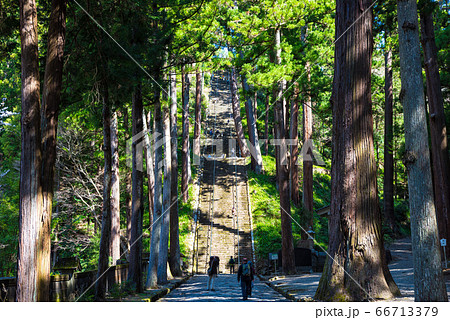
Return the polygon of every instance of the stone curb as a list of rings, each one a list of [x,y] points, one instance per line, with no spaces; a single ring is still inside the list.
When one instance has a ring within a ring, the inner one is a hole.
[[[148,298],[141,299],[142,302],[155,302],[160,299],[162,298],[183,284],[187,282],[186,281],[192,277],[192,274],[190,274],[175,282],[169,284],[163,288],[156,291],[152,293],[150,293]]]
[[[263,282],[274,290],[276,291],[288,299],[295,302],[307,302],[314,301],[313,299],[305,298],[298,298],[293,294],[289,293],[289,291],[284,288],[273,283],[271,281],[264,278],[259,275],[257,275],[261,282]],[[275,280],[283,278],[283,276],[280,277],[275,277],[274,281]]]

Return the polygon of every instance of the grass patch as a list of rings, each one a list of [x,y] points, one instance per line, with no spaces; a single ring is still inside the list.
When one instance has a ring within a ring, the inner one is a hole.
[[[279,202],[279,195],[276,186],[276,161],[272,155],[263,156],[264,174],[257,175],[252,171],[248,171],[251,203],[254,228],[254,237],[256,254],[259,259],[267,259],[269,253],[276,252],[281,249],[281,220]],[[331,181],[330,176],[322,172],[314,172],[314,207],[318,208],[329,205],[330,193],[330,185]],[[291,215],[296,222],[292,221],[292,226],[294,243],[301,239],[302,227],[306,229],[307,222],[310,218],[309,214],[302,207],[297,208],[291,204]],[[321,217],[313,213],[315,237],[318,244],[326,250],[328,245],[328,221],[327,217]],[[316,245],[317,251],[321,249]]]

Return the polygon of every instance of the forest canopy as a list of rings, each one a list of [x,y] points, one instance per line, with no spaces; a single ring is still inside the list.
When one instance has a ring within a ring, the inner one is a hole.
[[[32,0],[0,0],[0,277],[21,277],[22,264],[42,259],[36,266],[48,280],[58,259],[76,257],[80,260],[80,271],[103,270],[121,261],[130,263],[130,277],[138,291],[167,279],[167,260],[171,274],[181,274],[183,265],[192,259],[190,237],[194,221],[195,183],[202,173],[194,158],[201,153],[199,144],[208,134],[214,79],[226,81],[240,154],[248,157],[248,174],[257,258],[263,262],[271,252],[282,250],[284,272],[294,271],[293,246],[307,236],[308,227],[316,233],[315,249],[326,248],[333,253],[333,237],[324,216],[317,216],[318,209],[329,206],[332,214],[338,214],[338,200],[347,205],[348,198],[343,187],[351,175],[345,152],[355,149],[355,176],[362,178],[354,186],[358,205],[374,207],[370,215],[381,229],[374,242],[391,243],[393,239],[410,235],[415,212],[411,210],[411,165],[415,160],[408,135],[407,100],[401,46],[403,27],[399,25],[397,0],[353,1],[344,8],[344,1],[310,0],[156,0],[150,1]],[[417,32],[421,40],[417,65],[423,85],[415,89],[424,92],[423,119],[427,155],[431,153],[429,186],[437,218],[437,238],[448,238],[450,231],[450,175],[447,126],[450,122],[450,6],[447,1],[409,1],[408,5],[417,4]],[[305,163],[299,153],[311,141],[322,162]],[[286,150],[290,165],[280,164],[284,156],[271,140],[294,141]],[[36,240],[43,245],[29,261],[24,258],[24,241],[34,248]],[[357,52],[340,44],[352,40],[363,46]],[[150,261],[147,283],[141,283],[146,270],[141,269],[143,259]],[[360,90],[360,96],[346,99],[343,90]],[[354,13],[354,20],[341,20],[343,10]],[[146,139],[140,132],[162,137],[160,142]],[[244,139],[259,147],[250,155]],[[101,282],[95,295],[100,300],[105,294]],[[36,295],[48,300],[48,288]],[[339,115],[351,117],[351,128]],[[357,38],[355,30],[363,30],[363,38]],[[170,223],[160,214],[170,212]],[[352,65],[344,57],[359,62]],[[20,292],[28,300],[26,290]]]

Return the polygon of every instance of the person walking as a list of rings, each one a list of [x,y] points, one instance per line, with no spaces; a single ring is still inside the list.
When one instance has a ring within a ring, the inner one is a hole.
[[[220,260],[219,257],[215,256],[211,256],[210,259],[209,263],[208,274],[209,278],[208,279],[207,290],[215,291],[214,286],[214,281],[218,274],[219,270],[219,264]]]
[[[249,295],[249,293],[251,297],[251,286],[254,276],[253,277],[253,272],[251,266],[247,261],[247,258],[243,258],[243,263],[239,266],[237,278],[241,285],[243,300],[247,300]]]
[[[230,274],[234,274],[234,271],[235,261],[231,255],[229,262],[230,272]]]
[[[252,291],[254,283],[254,275],[256,275],[256,272],[254,267],[253,262],[251,259],[249,262],[248,260],[248,264],[249,264],[252,276],[252,280],[250,286],[248,290],[248,296],[251,297],[252,293]]]

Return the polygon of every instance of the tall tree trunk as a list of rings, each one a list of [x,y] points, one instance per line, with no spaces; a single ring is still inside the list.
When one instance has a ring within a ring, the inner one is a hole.
[[[439,251],[439,243],[433,194],[428,143],[420,53],[417,7],[416,0],[399,1],[397,7],[399,40],[400,68],[402,87],[400,96],[404,111],[405,135],[405,144],[406,150],[404,162],[408,173],[408,184],[414,271],[415,301],[448,301],[447,292],[441,268],[441,257]]]
[[[282,89],[274,88],[273,93],[273,95],[275,102],[274,110],[273,115],[274,122],[273,133],[273,139],[278,139],[277,136],[277,128],[278,120],[276,104],[278,100],[278,92],[281,92],[280,95],[282,94]],[[274,143],[275,147],[274,149],[275,155],[275,166],[276,172],[275,176],[277,177],[279,176],[280,158],[279,156],[280,152],[280,146],[278,143]],[[276,189],[279,190],[279,179],[276,179]]]
[[[298,163],[297,165],[299,152],[298,147],[298,123],[299,101],[299,92],[298,83],[295,83],[293,102],[291,106],[291,112],[290,137],[291,141],[290,150],[291,157],[290,158],[290,168],[291,192],[291,196],[294,206],[298,207],[300,203],[299,194]]]
[[[20,302],[37,301],[41,281],[37,261],[37,253],[40,249],[37,242],[39,234],[40,222],[43,212],[43,204],[41,182],[41,166],[42,162],[40,126],[40,85],[39,78],[37,21],[36,4],[34,0],[20,0],[21,67],[22,65],[21,88],[22,113],[21,118],[21,149],[20,174],[19,234],[18,245],[16,300]]]
[[[255,91],[254,95],[253,104],[253,113],[256,120],[255,119],[255,123],[258,118],[257,110],[258,104],[258,91]]]
[[[125,177],[126,187],[125,205],[126,215],[126,230],[128,246],[128,251],[129,253],[131,242],[131,220],[132,202],[131,195],[132,191],[131,180],[131,173],[127,166],[125,170],[126,179]],[[129,125],[129,120],[128,109],[126,106],[124,109],[124,120],[123,118],[124,125],[125,137],[125,141],[128,142],[130,138]]]
[[[112,117],[111,128],[111,153],[112,157],[111,196],[111,223],[112,221],[111,228],[110,254],[111,256],[113,265],[115,265],[118,259],[120,259],[120,187],[119,164],[118,135],[118,127],[117,112],[114,112]]]
[[[283,93],[282,100],[282,110],[283,120],[282,122],[284,126],[285,138],[285,139],[289,139],[289,131],[290,133],[289,126],[290,123],[289,118],[289,114],[288,101],[287,97]],[[282,79],[282,93],[286,92],[287,85],[287,81],[284,79]],[[288,167],[288,172],[289,170],[289,165]]]
[[[303,203],[304,207],[307,211],[308,217],[309,217],[308,228],[313,226],[313,214],[312,216],[313,208],[313,164],[312,153],[310,158],[304,154],[303,154]],[[303,109],[303,145],[311,145],[313,129],[313,125],[312,106],[311,96],[309,90],[308,90],[304,104]],[[310,83],[311,74],[310,73],[310,66],[308,61],[306,64],[306,68],[308,83]]]
[[[241,156],[246,157],[250,155],[250,153],[245,142],[245,139],[242,124],[242,119],[240,113],[240,106],[238,93],[237,88],[237,83],[235,71],[234,66],[231,71],[231,84],[232,106],[233,118],[234,120],[238,143],[241,152]]]
[[[182,180],[181,184],[182,192],[182,199],[185,204],[188,200],[189,196],[188,192],[189,180],[190,155],[189,138],[189,77],[182,67],[182,106],[183,110],[182,117],[182,137],[183,141],[182,146]]]
[[[180,262],[179,228],[178,205],[178,175],[177,134],[177,101],[176,74],[173,69],[170,73],[170,101],[171,111],[170,109],[171,117],[171,158],[172,162],[171,167],[171,195],[170,218],[170,252],[169,263],[171,272],[173,276],[181,276],[182,274]]]
[[[247,119],[247,123],[251,150],[249,150],[251,155],[251,167],[254,172],[260,175],[263,169],[263,164],[257,129],[256,124],[255,112],[255,108],[252,104],[252,100],[250,94],[250,88],[244,76],[241,76],[242,84],[244,91],[248,96],[248,97],[245,103],[245,107]]]
[[[146,117],[144,111],[142,115],[143,117],[143,127],[145,150],[146,165],[147,171],[148,190],[149,212],[149,222],[150,228],[149,230],[151,235],[153,220],[153,216],[154,194],[154,166],[152,152],[152,143],[149,136],[150,132],[149,131],[150,124],[151,112],[148,113],[148,117]],[[154,139],[152,139],[152,140],[154,144]]]
[[[281,223],[282,249],[282,266],[284,273],[289,274],[295,273],[295,267],[293,241],[291,217],[289,183],[289,174],[288,161],[286,156],[287,152],[286,137],[285,115],[283,111],[284,107],[283,98],[283,85],[284,81],[280,80],[277,85],[276,93],[275,116],[275,137],[278,141],[277,145],[279,158],[278,161],[278,179],[280,199]],[[275,32],[275,42],[276,64],[281,65],[281,31],[278,27]]]
[[[337,0],[336,5],[336,29],[335,62],[332,99],[333,115],[333,142],[331,178],[332,187],[329,248],[328,252],[330,256],[327,260],[315,298],[321,300],[333,301],[337,300],[360,301],[371,299],[389,299],[400,292],[393,281],[386,264],[381,223],[381,214],[378,202],[376,172],[373,141],[373,123],[371,109],[371,65],[373,45],[372,28],[372,12],[370,8],[371,0],[357,0],[345,1]],[[352,28],[347,29],[350,24],[354,24]]]
[[[248,84],[247,83],[245,76],[241,75],[241,80],[243,92],[244,99],[245,101],[244,103],[247,120],[247,127],[249,138],[250,145],[246,145],[251,149],[252,147],[255,148],[254,140],[252,136],[251,135],[251,124],[249,121],[250,114],[249,116],[250,109],[253,109],[252,103],[250,95],[250,88]],[[250,166],[251,170],[256,171],[256,167],[257,165],[256,160],[251,151],[251,150],[248,151],[250,151],[251,159]]]
[[[432,153],[433,175],[437,221],[439,234],[439,238],[449,239],[450,233],[450,165],[447,138],[447,133],[439,72],[439,67],[437,57],[437,50],[434,33],[432,9],[426,6],[421,12],[421,22],[422,44],[424,55],[429,112]],[[450,251],[449,249],[446,256],[450,257]]]
[[[143,107],[141,85],[140,82],[136,87],[133,97],[132,106],[132,201],[131,224],[131,238],[129,262],[128,281],[135,285],[137,292],[142,292],[142,253],[143,197],[143,174],[142,170],[143,154],[142,146],[143,120]]]
[[[264,151],[266,156],[268,155],[269,145],[269,120],[270,100],[270,96],[268,92],[266,93],[265,110],[265,132],[264,136],[265,142]]]
[[[194,134],[193,145],[193,152],[194,164],[200,164],[200,142],[201,120],[201,102],[202,88],[201,83],[202,79],[200,69],[197,69],[196,76],[196,89],[195,112]]]
[[[53,0],[52,3],[48,34],[47,47],[47,57],[44,80],[41,122],[42,136],[42,180],[43,202],[43,217],[41,221],[40,233],[38,242],[42,244],[42,250],[38,251],[38,255],[37,259],[39,274],[39,279],[38,301],[49,301],[50,297],[50,289],[51,223],[54,188],[54,170],[56,159],[56,150],[58,117],[60,105],[60,96],[62,85],[63,62],[65,38],[66,12],[66,0]]]
[[[392,71],[392,50],[390,46],[386,44],[385,55],[385,111],[384,154],[384,187],[383,185],[384,193],[383,199],[384,205],[384,216],[388,224],[392,231],[395,231],[394,202],[394,192],[393,176],[394,172],[393,163],[393,106],[393,94]],[[390,38],[390,31],[386,30],[385,43]]]
[[[102,226],[99,253],[97,280],[95,286],[95,300],[98,301],[105,299],[107,277],[103,276],[108,268],[109,261],[111,230],[111,169],[112,165],[111,148],[111,111],[109,103],[109,99],[108,88],[106,84],[103,84],[103,91],[102,95],[103,101],[103,109],[102,113],[103,121],[103,140],[104,162],[104,174],[103,197],[102,220]]]
[[[168,245],[170,228],[170,215],[171,193],[171,141],[170,108],[166,107],[163,114],[164,132],[164,175],[162,211],[163,213],[161,227],[161,235],[159,249],[157,279],[158,284],[163,284],[167,282],[168,249]]]
[[[160,92],[157,87],[155,90],[155,107],[154,112],[155,130],[155,134],[158,138],[158,140],[155,144],[155,171],[154,198],[153,221],[153,227],[151,236],[150,253],[146,285],[146,289],[155,288],[157,284],[157,268],[159,253],[161,233],[161,223],[162,225],[161,216],[163,211],[162,204],[162,162],[163,128],[160,98]]]

